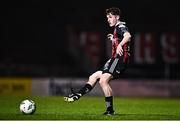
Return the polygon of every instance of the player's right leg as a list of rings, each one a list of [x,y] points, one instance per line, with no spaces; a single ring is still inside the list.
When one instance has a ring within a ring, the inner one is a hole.
[[[105,99],[106,108],[106,112],[102,113],[105,115],[114,115],[113,104],[113,95],[112,90],[109,84],[109,81],[113,78],[111,74],[109,73],[106,73],[102,74],[102,75],[99,82],[102,89],[104,93]]]
[[[64,99],[64,101],[69,102],[73,102],[79,99],[82,95],[78,93],[71,93],[73,94],[69,94],[69,96],[65,96]]]
[[[98,71],[94,73],[89,77],[89,78],[88,82],[77,92],[76,93],[72,92],[73,93],[68,96],[64,97],[64,101],[69,102],[73,102],[79,100],[80,98],[81,97],[92,90],[95,85],[97,81],[101,76],[102,75],[102,71]]]

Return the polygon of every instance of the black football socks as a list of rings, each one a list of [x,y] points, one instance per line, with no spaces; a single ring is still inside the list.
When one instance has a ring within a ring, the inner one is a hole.
[[[114,112],[113,107],[113,96],[108,96],[110,97],[105,97],[105,99],[107,111]]]
[[[89,84],[85,84],[85,86],[81,88],[79,92],[76,93],[81,93],[79,94],[84,95],[92,90],[93,87]]]

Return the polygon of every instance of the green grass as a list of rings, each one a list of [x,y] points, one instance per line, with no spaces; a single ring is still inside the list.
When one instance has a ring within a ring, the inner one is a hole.
[[[105,107],[104,98],[102,97],[87,97],[87,96],[82,98],[78,101],[73,103],[67,103],[63,101],[63,97],[57,97],[59,96],[55,97],[0,97],[0,119],[7,120],[35,120],[33,119],[40,120],[129,120],[133,119],[138,120],[148,120],[146,119],[153,120],[174,120],[179,119],[180,121],[180,99],[150,98],[128,98],[114,97],[114,108],[116,112],[116,116],[105,116],[101,114],[105,111]],[[19,105],[22,100],[27,98],[31,99],[36,102],[37,108],[36,112],[32,115],[23,115],[19,110]]]

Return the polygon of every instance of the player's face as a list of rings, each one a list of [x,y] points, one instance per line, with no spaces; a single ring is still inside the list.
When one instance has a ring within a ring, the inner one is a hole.
[[[108,22],[110,27],[111,27],[115,26],[118,21],[119,17],[120,16],[114,15],[113,16],[110,12],[110,14],[107,14],[106,18],[107,16],[107,20]]]

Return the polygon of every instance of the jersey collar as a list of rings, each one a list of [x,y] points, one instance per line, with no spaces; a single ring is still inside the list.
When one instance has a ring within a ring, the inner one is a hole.
[[[118,21],[115,26],[122,25],[123,24],[127,24],[125,22],[119,21]]]

